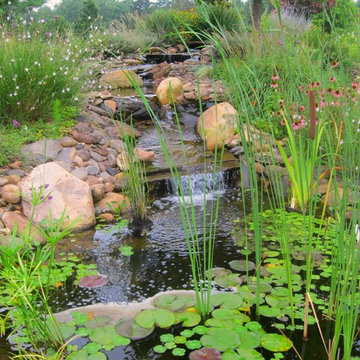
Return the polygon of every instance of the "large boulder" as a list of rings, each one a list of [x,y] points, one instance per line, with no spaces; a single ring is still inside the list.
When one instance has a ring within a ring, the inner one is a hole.
[[[111,71],[103,75],[100,80],[101,85],[110,87],[113,89],[117,89],[132,88],[134,87],[133,82],[134,82],[140,86],[142,86],[143,82],[141,78],[134,72],[130,70],[118,70],[114,71]]]
[[[215,151],[216,144],[218,149],[221,148],[225,140],[229,138],[235,134],[237,127],[237,112],[232,105],[226,102],[223,102],[211,107],[203,113],[203,116],[200,116],[197,122],[196,129],[198,133],[206,143],[207,150]]]
[[[176,101],[179,96],[183,95],[184,91],[183,85],[181,80],[178,78],[174,77],[170,77],[168,78],[163,80],[159,85],[156,91],[156,94],[158,98],[161,105],[171,104]]]
[[[56,163],[52,162],[37,166],[30,174],[19,183],[22,193],[22,204],[24,213],[29,219],[33,211],[32,196],[32,189],[38,189],[42,186],[46,187],[44,195],[50,195],[41,204],[37,206],[34,212],[34,222],[37,224],[44,220],[48,219],[50,211],[52,219],[60,219],[64,211],[66,211],[62,228],[77,220],[73,226],[73,231],[78,231],[86,229],[95,225],[95,214],[90,186],[86,183],[68,172]]]

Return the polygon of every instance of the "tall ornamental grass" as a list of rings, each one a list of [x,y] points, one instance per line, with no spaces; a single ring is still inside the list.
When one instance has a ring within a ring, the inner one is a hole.
[[[30,33],[26,27],[14,30],[4,27],[0,35],[0,124],[5,125],[15,120],[21,124],[25,122],[35,122],[41,119],[46,120],[51,119],[55,100],[60,101],[62,107],[74,106],[78,104],[82,87],[83,65],[86,54],[85,47],[73,40],[56,37],[52,38],[53,34],[46,34],[46,40],[43,39],[44,34],[39,31]]]

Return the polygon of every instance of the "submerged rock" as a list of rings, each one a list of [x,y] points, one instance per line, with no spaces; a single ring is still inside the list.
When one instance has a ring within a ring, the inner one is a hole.
[[[33,212],[32,195],[32,189],[38,190],[42,186],[46,187],[44,195],[51,194],[41,204],[37,206],[34,212],[34,221],[37,225],[43,220],[49,219],[50,211],[52,219],[60,219],[65,210],[64,222],[61,228],[64,228],[76,220],[73,226],[73,231],[78,231],[86,229],[95,225],[95,215],[92,197],[90,188],[88,184],[71,174],[55,163],[52,162],[38,166],[20,183],[20,187],[23,194],[22,203],[24,214],[29,218]]]

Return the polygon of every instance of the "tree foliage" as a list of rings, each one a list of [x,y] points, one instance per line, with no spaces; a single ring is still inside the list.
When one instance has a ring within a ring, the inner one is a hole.
[[[23,14],[26,12],[35,8],[39,8],[40,7],[44,4],[46,0],[29,0],[25,1],[15,0],[0,0],[0,16],[3,16],[11,13],[16,14]]]

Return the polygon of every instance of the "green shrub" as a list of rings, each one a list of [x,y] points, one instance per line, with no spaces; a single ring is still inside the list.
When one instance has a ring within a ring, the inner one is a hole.
[[[17,120],[20,124],[42,120],[46,121],[52,118],[54,103],[56,99],[60,101],[63,107],[72,106],[77,106],[80,97],[79,93],[83,84],[81,78],[83,71],[82,63],[84,60],[85,52],[79,44],[68,41],[61,41],[57,39],[43,41],[41,35],[32,34],[30,40],[26,37],[6,35],[0,38],[0,124],[10,124],[13,119]]]
[[[337,0],[336,5],[326,12],[322,12],[313,16],[313,25],[323,28],[326,32],[330,33],[331,31],[342,32],[351,32],[357,30],[359,25],[359,10],[353,1],[349,0]]]

